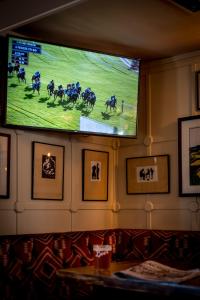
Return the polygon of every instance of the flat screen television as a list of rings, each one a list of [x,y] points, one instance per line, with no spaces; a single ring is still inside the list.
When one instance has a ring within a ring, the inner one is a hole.
[[[9,35],[6,39],[7,48],[6,53],[6,81],[4,84],[5,89],[4,122],[4,126],[14,128],[64,131],[70,133],[75,133],[122,137],[136,137],[137,133],[138,105],[138,98],[140,75],[140,59],[123,57],[55,44],[38,41]]]

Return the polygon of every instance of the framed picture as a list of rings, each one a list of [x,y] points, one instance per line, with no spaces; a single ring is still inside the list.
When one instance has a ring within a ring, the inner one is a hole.
[[[32,163],[32,193],[31,195],[32,199],[37,199],[58,200],[63,200],[63,193],[64,171],[64,146],[48,144],[44,143],[36,142],[32,142],[32,152],[33,156]]]
[[[196,82],[196,106],[197,110],[200,110],[200,71],[199,71],[197,72],[196,73],[196,80],[195,78]]]
[[[107,201],[108,199],[108,178],[109,168],[108,170],[109,162],[109,154],[108,152],[98,151],[83,149],[82,154],[82,158],[83,166],[82,170],[83,174],[82,195],[83,201]]]
[[[178,154],[179,176],[179,196],[200,196],[200,115],[198,116],[193,116],[181,118],[178,119]]]
[[[126,158],[126,186],[127,194],[142,194],[165,193],[170,193],[169,166],[169,155],[159,155],[157,156],[138,157],[130,158]]]
[[[0,198],[9,198],[10,190],[10,145],[11,139],[9,134],[0,133]]]

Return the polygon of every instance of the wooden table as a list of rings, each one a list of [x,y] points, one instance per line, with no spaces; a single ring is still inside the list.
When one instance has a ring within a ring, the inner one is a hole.
[[[58,279],[67,286],[67,293],[63,294],[61,298],[64,299],[93,299],[97,300],[99,299],[103,300],[109,297],[115,297],[118,299],[122,297],[123,300],[133,299],[133,297],[142,296],[142,299],[148,298],[152,295],[156,299],[161,299],[176,296],[181,296],[181,299],[198,298],[200,299],[200,278],[193,279],[187,282],[176,284],[178,283],[145,280],[133,278],[131,279],[119,278],[113,275],[114,272],[126,269],[134,265],[134,262],[112,262],[109,270],[97,270],[92,266],[79,267],[75,268],[60,269],[57,273]]]
[[[97,270],[97,269],[94,268],[94,266],[86,266],[71,268],[62,269],[58,270],[57,275],[59,277],[64,278],[62,277],[74,276],[76,277],[80,275],[89,276],[112,276],[114,272],[120,271],[124,269],[126,269],[134,265],[134,263],[132,262],[111,262],[110,268],[106,270],[102,269]]]

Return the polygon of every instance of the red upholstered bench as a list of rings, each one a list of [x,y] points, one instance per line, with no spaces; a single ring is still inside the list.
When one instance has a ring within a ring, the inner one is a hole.
[[[169,265],[184,268],[200,267],[200,232],[185,231],[152,230],[134,229],[112,229],[108,230],[101,230],[60,233],[34,234],[29,234],[10,236],[0,236],[0,300],[27,299],[58,299],[56,279],[56,271],[61,268],[73,267],[93,264],[93,244],[111,244],[113,252],[113,260],[140,260],[152,259],[163,262]]]

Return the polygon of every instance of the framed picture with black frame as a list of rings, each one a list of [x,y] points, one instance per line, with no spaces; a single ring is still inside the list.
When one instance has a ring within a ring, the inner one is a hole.
[[[200,194],[200,116],[194,116],[184,117],[178,119],[178,155],[179,177],[179,196],[199,196]]]
[[[126,159],[126,188],[127,194],[147,194],[166,193],[170,193],[170,183],[169,160],[169,155],[154,155],[156,156],[135,157]]]
[[[83,201],[108,201],[108,189],[109,167],[109,152],[91,150],[83,149],[82,152],[82,197]]]
[[[11,136],[8,134],[0,133],[0,198],[9,198],[10,194],[10,154]]]
[[[44,143],[38,142],[32,142],[32,188],[31,197],[32,199],[47,200],[63,200],[63,194],[64,172],[64,146]]]

